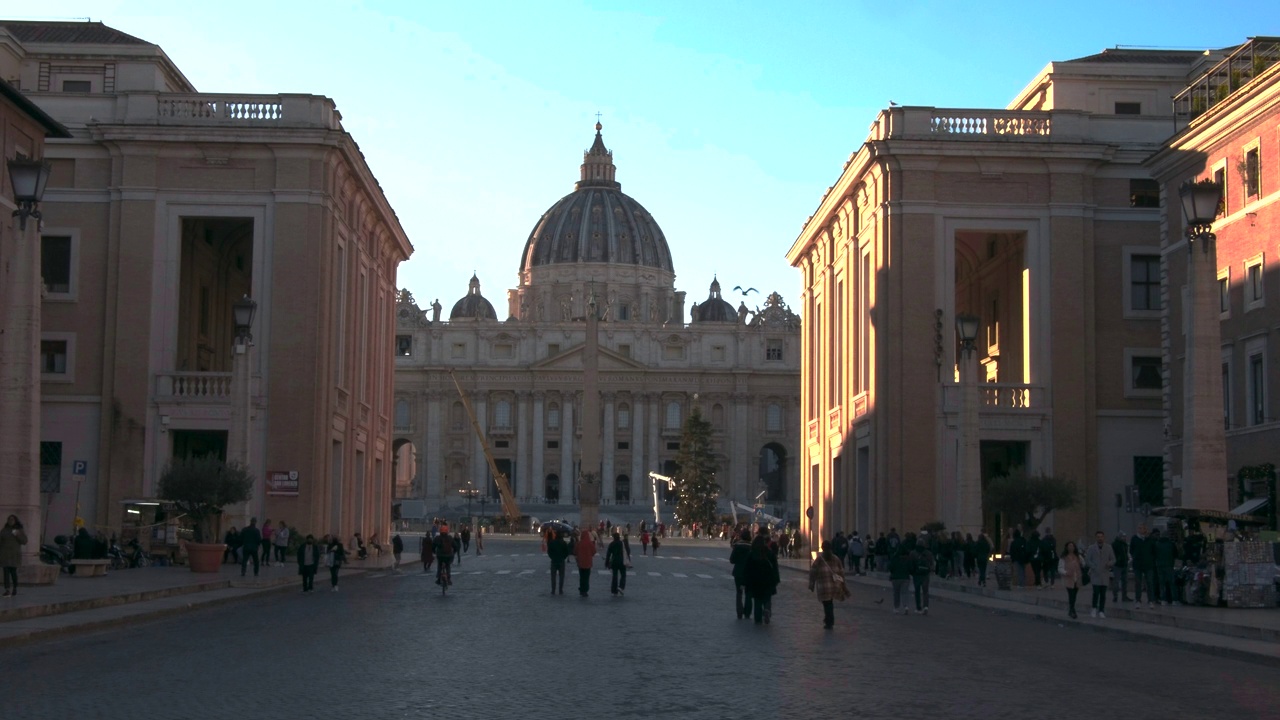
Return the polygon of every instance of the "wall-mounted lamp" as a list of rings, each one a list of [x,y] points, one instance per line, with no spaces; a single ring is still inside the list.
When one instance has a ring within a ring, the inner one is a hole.
[[[47,161],[15,158],[7,163],[17,208],[12,215],[19,218],[20,229],[25,231],[27,217],[35,217],[38,221],[42,217],[37,206],[42,199],[50,173],[51,167]]]

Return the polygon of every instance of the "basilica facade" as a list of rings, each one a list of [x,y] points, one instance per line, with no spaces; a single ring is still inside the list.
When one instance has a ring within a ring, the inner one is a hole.
[[[583,433],[598,433],[602,455],[600,472],[602,513],[652,505],[655,488],[647,474],[678,475],[675,463],[685,418],[697,407],[712,424],[722,498],[748,504],[760,497],[770,511],[795,514],[798,509],[799,318],[775,291],[755,310],[726,301],[714,277],[705,300],[686,307],[686,293],[676,289],[672,255],[661,227],[639,202],[622,192],[598,123],[593,145],[584,153],[580,181],[535,222],[522,251],[517,287],[507,291],[503,320],[473,275],[466,292],[445,316],[438,300],[424,307],[402,289],[397,308],[394,433],[396,497],[424,499],[427,512],[457,507],[469,497],[496,500],[498,492],[460,393],[465,393],[499,469],[507,477],[522,508],[575,505],[580,462]],[[593,306],[598,317],[600,417],[583,418],[585,314]]]

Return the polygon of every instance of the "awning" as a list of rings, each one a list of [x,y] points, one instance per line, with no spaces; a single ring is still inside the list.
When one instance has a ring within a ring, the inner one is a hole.
[[[1231,511],[1232,514],[1245,515],[1249,515],[1261,510],[1267,506],[1268,502],[1268,497],[1252,498]]]
[[[1185,520],[1194,520],[1224,525],[1231,521],[1235,521],[1239,524],[1265,524],[1267,520],[1259,517],[1227,512],[1219,510],[1172,506],[1173,507],[1161,507],[1152,509],[1151,514],[1155,516],[1173,517]]]

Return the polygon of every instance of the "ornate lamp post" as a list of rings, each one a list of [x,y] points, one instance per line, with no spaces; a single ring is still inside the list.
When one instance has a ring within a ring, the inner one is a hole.
[[[252,345],[251,331],[257,307],[257,302],[246,295],[232,304],[234,335],[232,355],[231,418],[227,452],[228,460],[243,464],[246,468],[250,468],[250,397],[251,393],[249,352]],[[261,513],[265,510],[265,478],[256,477],[254,499]],[[243,516],[239,518],[242,525],[249,519]],[[243,515],[249,515],[246,504]]]
[[[473,498],[480,492],[473,487],[473,483],[471,481],[467,481],[467,487],[459,490],[459,492],[465,496],[467,501],[467,509],[468,525],[472,522],[471,504]]]
[[[959,370],[961,389],[960,442],[957,460],[956,504],[955,525],[958,532],[978,534],[982,527],[980,444],[979,433],[979,393],[975,341],[979,331],[980,319],[974,315],[962,314],[955,318],[956,329],[960,342],[960,365]]]
[[[50,174],[51,166],[47,161],[15,158],[7,163],[14,194],[14,198],[17,208],[12,215],[19,218],[19,229],[26,231],[26,219],[33,216],[39,221],[42,217],[37,207],[43,196]]]
[[[1221,352],[1219,309],[1216,288],[1216,237],[1212,231],[1212,224],[1218,214],[1224,188],[1212,180],[1207,179],[1199,182],[1188,181],[1178,189],[1186,224],[1188,288],[1189,296],[1185,355],[1184,398],[1182,445],[1182,496],[1179,504],[1200,508],[1226,510],[1228,500],[1225,449],[1225,432],[1222,421],[1223,393],[1220,370]]]

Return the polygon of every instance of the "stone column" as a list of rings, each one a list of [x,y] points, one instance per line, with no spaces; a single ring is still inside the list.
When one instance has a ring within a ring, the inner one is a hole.
[[[605,504],[612,504],[616,497],[615,459],[616,448],[615,435],[614,393],[603,393],[604,399],[603,436],[601,458],[602,462],[601,495],[601,501]],[[589,429],[584,426],[584,431]]]
[[[29,541],[21,550],[23,566],[35,566],[42,535],[39,476],[40,380],[39,354],[41,330],[41,301],[39,220],[29,218],[25,231],[6,213],[0,220],[5,226],[0,234],[0,256],[4,261],[0,268],[0,416],[0,524],[11,514],[18,515]],[[64,459],[64,471],[70,469],[70,459]]]
[[[976,536],[982,529],[982,507],[980,441],[980,397],[977,352],[971,347],[961,351],[961,414],[959,420],[959,451],[956,464],[957,472],[954,510],[948,508],[947,504],[941,504],[946,522],[962,533],[970,533]]]
[[[1221,348],[1219,311],[1217,294],[1215,237],[1206,231],[1188,240],[1188,324],[1185,359],[1182,488],[1181,506],[1228,511],[1227,470],[1225,452],[1225,431],[1222,419],[1223,389],[1221,378]]]
[[[643,488],[649,487],[648,471],[653,468],[646,468],[644,441],[644,399],[642,395],[633,395],[631,404],[632,410],[632,439],[631,443],[632,457],[632,483],[630,499],[633,505],[647,496]]]
[[[544,462],[545,450],[544,427],[544,393],[540,391],[533,391],[532,439],[530,471],[531,496],[543,496],[545,491]]]
[[[488,494],[491,482],[484,446],[479,436],[473,431],[473,449],[471,461],[471,478],[474,488],[482,494]],[[487,416],[487,394],[478,391],[473,394],[473,406],[477,421],[482,431],[487,434],[488,423]]]
[[[661,400],[660,395],[656,393],[649,397],[649,424],[647,457],[651,470],[662,473],[663,469],[661,460],[662,456],[659,451],[660,435]],[[651,504],[653,498],[654,486],[652,482],[645,482],[646,500]]]
[[[528,391],[519,391],[517,395],[516,430],[517,436],[516,459],[512,473],[516,476],[512,491],[519,498],[528,498],[530,494],[529,470],[530,466],[528,461],[530,425],[527,419],[528,412]]]
[[[574,412],[574,398],[572,393],[562,393],[561,410],[561,437],[560,504],[573,503],[573,490],[576,480],[573,464]]]
[[[760,437],[763,433],[754,433],[753,429],[760,424],[759,407],[751,402],[750,396],[744,393],[735,393],[731,396],[728,423],[728,429],[731,434],[729,480],[722,492],[728,494],[731,501],[737,498],[754,498],[755,493],[747,491],[756,484],[748,475],[748,471],[751,466],[748,456],[747,443],[748,437]]]

